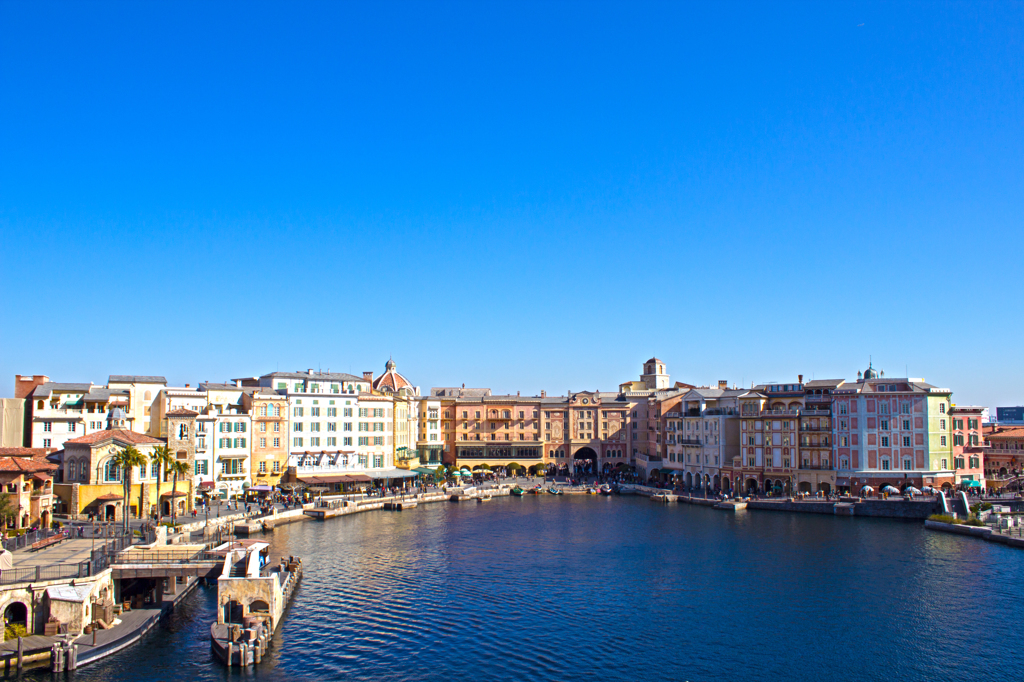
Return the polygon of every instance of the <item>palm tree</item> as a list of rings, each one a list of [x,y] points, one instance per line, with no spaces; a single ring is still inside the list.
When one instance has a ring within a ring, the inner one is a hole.
[[[158,464],[160,469],[160,475],[157,482],[157,500],[159,506],[160,494],[160,485],[161,481],[166,481],[167,476],[171,466],[175,460],[174,456],[166,445],[161,445],[154,448],[152,456],[152,460]],[[171,503],[173,504],[173,498]]]
[[[176,486],[180,475],[183,478],[190,473],[190,468],[188,462],[184,460],[173,460],[170,465],[170,471],[173,476],[173,482],[171,502],[172,518],[172,527],[175,523],[176,513]]]
[[[175,459],[174,456],[166,445],[161,445],[154,448],[152,456],[152,460],[160,465],[161,476],[160,478],[165,481],[171,466]],[[159,488],[159,480],[158,482],[158,490]]]
[[[135,448],[130,445],[114,454],[114,460],[122,470],[122,480],[125,493],[125,510],[123,515],[125,535],[129,529],[128,501],[131,495],[132,477],[132,468],[144,466],[148,460],[146,456]],[[138,512],[140,519],[142,516],[142,509],[143,503],[142,492],[140,488],[140,502]]]

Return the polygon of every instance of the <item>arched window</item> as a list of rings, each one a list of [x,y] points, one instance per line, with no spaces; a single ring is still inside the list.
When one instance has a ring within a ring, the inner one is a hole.
[[[179,425],[179,435],[178,440],[186,440],[188,437],[188,424],[183,423]]]
[[[145,401],[149,401],[152,399],[152,395],[151,391],[147,390],[144,394],[144,399]]]
[[[118,482],[121,480],[120,467],[113,458],[107,460],[104,466],[104,480],[110,482]]]

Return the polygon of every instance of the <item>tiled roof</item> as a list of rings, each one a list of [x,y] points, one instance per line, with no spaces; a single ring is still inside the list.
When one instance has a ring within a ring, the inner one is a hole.
[[[131,431],[120,429],[112,429],[98,431],[73,439],[67,440],[65,444],[93,444],[108,439],[112,439],[131,444],[153,444],[164,443],[164,441],[147,435]]]
[[[35,448],[13,447],[0,448],[0,456],[12,456],[27,457],[44,456],[55,450],[54,448]]]
[[[59,468],[58,465],[48,462],[44,456],[25,457],[21,456],[0,456],[0,472],[28,473],[45,472],[53,471]]]
[[[303,379],[313,381],[366,381],[363,377],[351,375],[346,373],[288,372],[273,372],[262,376],[261,379],[266,378],[282,378]]]
[[[127,375],[110,375],[108,379],[108,383],[161,383],[166,384],[166,378],[162,376]]]
[[[198,416],[198,412],[184,408],[178,408],[167,412],[166,415],[170,417],[175,416],[190,417]]]
[[[49,396],[54,391],[85,393],[89,392],[94,386],[90,383],[69,383],[47,382],[36,387],[33,391],[32,396],[36,398],[44,398]]]
[[[1005,427],[985,434],[987,439],[1019,439],[1024,438],[1024,427],[1008,428]]]

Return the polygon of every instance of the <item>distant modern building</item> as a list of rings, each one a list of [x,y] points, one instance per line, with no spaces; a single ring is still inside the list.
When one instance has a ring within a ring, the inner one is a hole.
[[[1005,425],[1024,425],[1024,406],[1018,406],[1014,407],[996,407],[996,422]]]

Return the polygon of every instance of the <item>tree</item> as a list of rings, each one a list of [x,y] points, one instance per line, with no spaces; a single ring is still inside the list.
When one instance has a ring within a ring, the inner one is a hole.
[[[4,531],[6,531],[9,519],[17,515],[17,509],[13,503],[9,493],[3,492],[5,493],[0,493],[0,522]]]
[[[176,488],[179,477],[185,478],[190,472],[190,468],[188,462],[184,460],[175,460],[171,462],[169,467],[173,477],[172,495],[171,499],[172,521],[172,525],[175,525],[177,503],[176,505]]]
[[[125,506],[123,517],[125,534],[129,532],[129,514],[128,503],[131,495],[132,473],[133,468],[144,466],[148,460],[146,456],[135,448],[130,445],[114,454],[114,460],[122,470],[122,480],[124,492]],[[142,489],[140,488],[139,518],[142,518]]]
[[[434,474],[435,479],[440,481],[444,481],[447,476],[447,468],[442,464],[437,467]]]
[[[161,445],[154,448],[152,456],[152,461],[156,462],[160,467],[161,474],[160,479],[166,481],[167,475],[172,464],[175,460],[174,456],[166,445]],[[158,482],[158,492],[159,490],[159,480]]]

